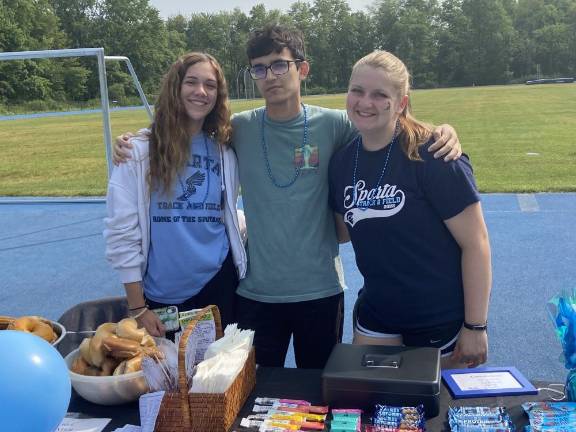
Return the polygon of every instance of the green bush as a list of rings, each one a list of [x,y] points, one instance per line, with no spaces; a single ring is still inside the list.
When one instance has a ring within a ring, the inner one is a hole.
[[[327,93],[326,88],[319,86],[307,86],[306,91],[307,94],[310,95],[318,95],[325,94]]]
[[[126,97],[125,86],[121,83],[115,83],[108,86],[109,99],[111,104],[117,104],[124,105],[124,101]]]

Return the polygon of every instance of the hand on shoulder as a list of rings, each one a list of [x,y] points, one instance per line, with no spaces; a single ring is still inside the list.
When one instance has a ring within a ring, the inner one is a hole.
[[[131,157],[131,152],[133,145],[130,141],[135,135],[129,131],[124,134],[117,136],[112,149],[112,157],[114,165],[118,166],[119,164],[124,163]]]
[[[459,159],[462,154],[462,148],[457,134],[454,128],[447,124],[443,124],[436,127],[433,131],[433,135],[434,143],[427,150],[434,153],[434,158],[437,159],[442,158],[446,162],[453,160]]]

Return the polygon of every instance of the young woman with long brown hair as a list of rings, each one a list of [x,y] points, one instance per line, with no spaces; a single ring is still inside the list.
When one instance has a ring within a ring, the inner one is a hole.
[[[441,349],[443,367],[459,367],[476,366],[486,361],[488,349],[486,327],[491,280],[490,246],[471,166],[467,156],[445,163],[433,158],[427,150],[433,141],[431,127],[415,119],[409,111],[409,74],[404,64],[392,54],[384,51],[376,51],[360,59],[354,66],[350,80],[347,101],[348,116],[360,133],[359,137],[333,156],[330,167],[330,194],[332,207],[349,232],[356,256],[357,265],[364,278],[364,288],[357,302],[354,326],[354,343],[437,347]]]
[[[125,288],[130,312],[153,335],[163,335],[166,329],[153,309],[177,305],[179,312],[215,303],[220,309],[224,326],[234,320],[237,281],[246,274],[246,259],[236,207],[239,186],[236,157],[229,145],[231,130],[229,105],[226,81],[221,67],[211,55],[194,52],[184,55],[172,64],[164,78],[155,109],[154,119],[149,132],[132,138],[132,152],[130,160],[114,169],[109,182],[107,198],[107,217],[105,221],[106,257],[118,272]]]

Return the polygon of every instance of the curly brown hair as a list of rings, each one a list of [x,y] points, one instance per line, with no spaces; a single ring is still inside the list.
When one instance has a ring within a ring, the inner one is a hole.
[[[217,80],[217,98],[214,107],[204,120],[202,131],[221,144],[228,145],[231,137],[230,108],[229,104],[227,84],[222,68],[215,58],[209,54],[197,52],[191,52],[184,55],[171,65],[163,80],[159,96],[155,105],[154,119],[151,128],[149,151],[150,161],[149,182],[151,186],[169,191],[177,174],[186,164],[189,158],[189,142],[191,137],[188,128],[188,117],[181,99],[181,86],[189,67],[202,62],[208,62],[214,70]]]

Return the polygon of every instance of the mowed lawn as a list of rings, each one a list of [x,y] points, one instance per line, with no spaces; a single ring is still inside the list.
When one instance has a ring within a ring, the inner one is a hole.
[[[471,158],[480,190],[486,192],[576,191],[576,84],[556,84],[552,85],[528,86],[522,85],[425,90],[414,91],[412,98],[413,110],[418,118],[435,124],[450,123],[456,128],[465,151]],[[97,196],[105,194],[107,173],[101,114],[68,116],[23,120],[0,121],[0,196]],[[124,131],[135,131],[149,123],[144,110],[116,112],[112,114],[112,131],[114,137]],[[305,97],[305,103],[335,108],[344,108],[345,95]],[[232,102],[234,112],[262,105],[262,100]],[[255,137],[255,145],[259,144],[259,138]]]

